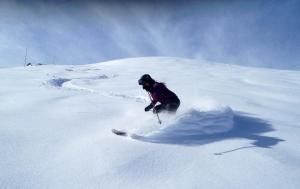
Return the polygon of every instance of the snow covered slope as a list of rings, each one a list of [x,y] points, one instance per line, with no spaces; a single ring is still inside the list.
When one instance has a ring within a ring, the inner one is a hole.
[[[283,188],[296,189],[300,188],[300,99],[300,72],[243,67],[175,58],[152,57],[119,60],[90,65],[74,66],[48,66],[0,69],[0,97],[1,101],[0,112],[0,188],[132,188],[181,188],[194,189],[203,188],[250,189]],[[149,102],[147,94],[136,82],[143,73],[149,73],[157,80],[163,82],[180,97],[182,104],[176,116],[161,114],[162,125],[158,124],[154,114],[142,111]],[[117,136],[111,133],[112,128],[124,129],[140,137],[134,139]]]

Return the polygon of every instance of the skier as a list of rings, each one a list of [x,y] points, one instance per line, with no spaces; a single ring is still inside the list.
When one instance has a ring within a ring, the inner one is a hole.
[[[142,85],[144,90],[146,90],[151,96],[151,104],[146,107],[144,111],[150,111],[153,107],[153,113],[158,113],[164,111],[166,111],[170,113],[176,113],[177,110],[180,105],[180,101],[176,94],[169,90],[164,83],[157,82],[153,79],[151,77],[149,74],[144,74],[138,81],[139,85]],[[156,105],[157,102],[160,102],[160,105]]]

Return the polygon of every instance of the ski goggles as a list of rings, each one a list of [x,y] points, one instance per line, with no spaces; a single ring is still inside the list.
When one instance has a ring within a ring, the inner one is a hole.
[[[139,79],[138,82],[139,85],[144,85],[145,82],[143,81],[145,80]]]

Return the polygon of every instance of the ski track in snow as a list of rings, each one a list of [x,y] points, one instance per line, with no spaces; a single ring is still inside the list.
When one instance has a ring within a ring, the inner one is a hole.
[[[123,94],[115,92],[103,92],[85,87],[79,85],[75,83],[84,81],[86,83],[93,82],[91,81],[102,79],[108,79],[113,78],[118,76],[119,75],[114,75],[111,77],[109,77],[103,74],[104,75],[90,77],[80,78],[71,78],[73,79],[65,78],[58,78],[52,79],[47,81],[46,84],[54,87],[83,92],[95,93],[104,96],[109,97],[113,97],[125,99],[133,100],[137,102],[144,103],[148,101],[146,97],[138,97],[130,95]],[[86,69],[89,70],[91,69]]]

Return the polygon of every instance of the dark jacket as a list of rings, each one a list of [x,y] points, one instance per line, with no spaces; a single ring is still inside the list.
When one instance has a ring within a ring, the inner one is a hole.
[[[152,98],[152,103],[150,103],[154,106],[157,102],[159,102],[164,105],[170,103],[178,103],[180,102],[178,96],[177,98],[176,94],[171,91],[162,83],[155,82],[151,90],[150,89],[150,94]]]

